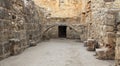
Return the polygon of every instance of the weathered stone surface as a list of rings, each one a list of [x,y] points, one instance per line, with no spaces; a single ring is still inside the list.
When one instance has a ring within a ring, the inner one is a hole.
[[[120,31],[120,23],[117,27],[117,30]]]
[[[78,13],[79,15],[82,9],[82,0],[61,0],[63,1],[59,0],[54,0],[50,1],[46,0],[34,0],[37,5],[46,9],[45,15],[46,13],[46,15],[49,14],[47,15],[51,17],[55,18],[53,17],[58,18],[65,18],[74,17],[78,15]]]
[[[0,35],[1,33],[0,38],[0,59],[7,57],[11,55],[15,55],[20,53],[28,47],[29,47],[30,43],[29,45],[30,36],[28,35],[32,35],[31,41],[32,40],[36,41],[35,42],[35,44],[39,42],[40,42],[41,36],[41,30],[40,26],[41,24],[41,20],[39,19],[41,15],[39,15],[40,9],[40,8],[35,5],[33,1],[21,0],[17,1],[19,0],[0,0]],[[16,41],[16,39],[19,39],[19,41]],[[30,27],[29,29],[27,28]],[[12,39],[15,38],[14,40]]]
[[[35,0],[35,4],[33,0],[0,0],[0,47],[0,58],[4,58],[9,56],[11,52],[14,54],[18,54],[19,51],[22,51],[28,47],[32,45],[37,45],[38,42],[40,42],[41,38],[47,40],[45,39],[55,38],[59,38],[58,33],[59,32],[58,27],[61,26],[65,26],[67,27],[66,32],[67,35],[66,38],[73,39],[79,39],[82,41],[84,41],[90,38],[95,39],[93,40],[87,40],[89,41],[85,42],[85,46],[88,46],[88,50],[96,50],[94,49],[100,45],[100,50],[97,50],[98,56],[103,59],[113,59],[116,51],[116,58],[118,61],[119,59],[119,54],[120,34],[119,36],[120,28],[120,12],[119,14],[120,8],[120,0],[114,0],[113,2],[109,0],[104,1],[98,0],[81,0],[77,1],[73,0],[68,1],[66,0],[62,5],[58,0],[52,1],[48,1],[46,0],[42,1],[42,0],[38,2],[39,1]],[[13,38],[19,39],[19,42],[20,46],[18,45],[13,41],[12,45],[8,41]],[[108,48],[107,49],[107,50],[102,49],[102,47]],[[10,51],[8,50],[12,47],[12,51]],[[115,51],[115,47],[117,47],[117,48]],[[106,47],[106,45],[110,45],[108,46]]]
[[[107,14],[106,17],[106,22],[105,20],[104,25],[110,26],[114,26],[115,24],[115,16],[112,14]]]
[[[87,48],[88,46],[87,50],[90,51],[95,51],[96,48],[99,48],[99,46],[97,42],[93,39],[88,39],[87,44]]]
[[[109,48],[108,51],[105,52],[106,57],[103,56],[105,55],[100,55],[100,57],[108,59],[112,59],[116,56],[114,56],[115,54],[115,50],[116,42],[119,43],[120,43],[119,40],[118,34],[117,36],[116,32],[119,31],[119,12],[118,14],[120,7],[116,7],[119,6],[120,1],[118,0],[112,1],[114,2],[110,1],[112,2],[108,2],[97,0],[91,0],[91,8],[90,12],[87,12],[87,8],[88,10],[87,6],[86,9],[85,7],[86,11],[84,11],[85,16],[83,20],[85,24],[86,24],[88,28],[87,27],[88,32],[87,30],[88,35],[87,33],[87,38],[93,38],[97,40],[100,45],[101,43],[101,47],[105,47],[107,43],[108,44],[113,48]],[[100,51],[100,54],[104,53],[104,51]],[[88,5],[87,1],[86,4],[87,5]],[[118,39],[116,38],[118,37]],[[117,42],[116,40],[117,39]]]
[[[115,59],[115,51],[112,50],[114,49],[108,48],[107,47],[105,48],[96,49],[97,57],[98,59],[102,59],[107,60]]]
[[[103,30],[106,32],[113,32],[114,31],[114,27],[112,26],[103,26]]]
[[[20,53],[21,51],[21,47],[20,40],[18,39],[10,39],[9,42],[11,46],[10,45],[10,49],[11,55],[15,55]]]
[[[100,59],[105,59],[106,55],[106,50],[107,52],[108,48],[99,48],[101,49],[96,49],[97,58]]]
[[[104,40],[105,44],[108,44],[115,45],[116,39],[115,33],[113,32],[107,32]]]

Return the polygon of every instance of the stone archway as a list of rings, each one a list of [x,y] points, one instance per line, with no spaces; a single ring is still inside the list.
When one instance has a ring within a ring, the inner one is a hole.
[[[42,34],[42,38],[46,36],[44,35],[51,29],[57,26],[57,27],[62,26],[66,26],[66,27],[71,29],[75,32],[79,34],[79,31],[71,25],[65,24],[52,24],[51,26],[50,24],[48,28],[47,26],[47,28],[43,30]],[[65,36],[64,38],[66,38]],[[58,30],[59,30],[59,29],[58,28]],[[59,36],[59,35],[58,34],[58,36]]]

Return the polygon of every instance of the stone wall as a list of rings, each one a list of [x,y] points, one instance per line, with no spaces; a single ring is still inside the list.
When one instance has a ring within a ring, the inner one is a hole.
[[[119,65],[120,63],[120,12],[118,12],[116,16],[116,26],[117,30],[116,35],[116,49],[115,47],[116,53],[116,58],[115,56],[116,61],[116,65]]]
[[[45,8],[47,13],[50,13],[50,16],[53,17],[63,18],[74,17],[78,16],[81,11],[82,6],[83,4],[82,5],[82,0],[34,0],[36,4],[40,6],[41,7]]]
[[[51,3],[47,4],[46,3],[41,1],[41,5],[37,0],[35,2],[31,0],[6,0],[0,0],[0,35],[0,59],[7,57],[11,55],[19,54],[20,53],[25,49],[30,46],[36,45],[37,43],[41,41],[41,37],[43,39],[55,38],[59,38],[58,35],[58,26],[63,25],[63,26],[67,26],[67,38],[74,39],[78,38],[82,40],[83,41],[89,39],[93,39],[97,41],[100,46],[100,48],[104,48],[103,47],[110,49],[104,54],[106,54],[105,59],[113,59],[115,58],[118,62],[120,59],[120,46],[119,48],[120,40],[120,29],[120,18],[120,0],[95,0],[79,0],[79,2],[77,4],[75,0],[70,0],[70,2],[67,2],[67,0],[64,1],[66,2],[62,4],[57,1],[59,0],[51,1]],[[54,7],[53,3],[56,3],[56,7]],[[52,12],[49,10],[52,9]],[[58,5],[61,4],[62,6]]]
[[[84,27],[86,26],[81,25],[80,22],[80,18],[79,17],[77,18],[49,18],[45,20],[47,21],[43,22],[45,23],[41,25],[45,25],[41,28],[43,28],[42,32],[43,32],[44,37],[49,38],[59,38],[59,32],[58,34],[59,30],[58,27],[61,26],[66,26],[67,27],[66,32],[67,35],[66,38],[73,39],[81,39],[82,41],[87,39],[85,38],[86,34],[86,29]]]
[[[115,47],[117,47],[118,49],[117,50],[116,50],[118,54],[116,54],[117,58],[119,55],[119,49],[118,47],[119,43],[119,29],[118,31],[119,27],[119,16],[118,12],[120,11],[120,7],[119,6],[120,2],[119,0],[115,0],[110,2],[106,2],[103,0],[86,0],[86,6],[81,14],[81,21],[83,25],[88,26],[86,27],[87,31],[87,38],[90,39],[95,39],[99,44],[101,48],[104,47],[109,49],[107,53],[106,51],[106,57],[103,58],[106,59],[115,59]]]
[[[1,33],[0,38],[0,59],[2,59],[11,55],[13,55],[21,53],[25,48],[29,47],[31,43],[35,43],[35,44],[39,42],[40,41],[41,31],[41,25],[40,21],[41,23],[40,17],[41,15],[39,13],[40,10],[39,9],[34,3],[33,1],[21,0],[0,0],[0,35]]]

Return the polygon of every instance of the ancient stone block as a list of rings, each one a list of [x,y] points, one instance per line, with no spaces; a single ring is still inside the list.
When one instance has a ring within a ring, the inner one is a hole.
[[[120,47],[118,45],[115,49],[117,50],[115,50],[116,54],[115,52],[116,56],[115,58],[117,59],[120,59]]]
[[[103,0],[106,2],[114,2],[116,0]]]
[[[7,42],[5,42],[4,45],[4,57],[6,57],[10,56],[10,52],[11,54],[10,49],[10,44]]]
[[[115,16],[112,14],[107,14],[106,21],[104,19],[104,25],[110,26],[114,26],[115,24]]]
[[[4,0],[0,0],[0,6],[4,7],[5,5]]]
[[[111,60],[115,59],[115,52],[112,48],[108,47],[104,48],[96,49],[97,57],[98,59],[107,60]]]
[[[10,9],[12,9],[12,0],[4,0],[5,6],[5,8]]]
[[[9,42],[11,45],[10,49],[11,53],[11,55],[15,55],[20,53],[21,51],[21,47],[20,40],[18,39],[10,39]]]
[[[34,41],[31,41],[30,39],[30,46],[36,46],[38,44]]]
[[[94,49],[99,47],[97,42],[93,39],[88,39],[87,44],[88,48],[86,49],[89,51],[94,51],[96,50]]]
[[[120,16],[120,12],[119,12],[116,17],[116,22],[119,23],[120,23],[120,18],[119,20]]]
[[[98,48],[100,49],[96,49],[97,58],[100,59],[105,59],[106,54],[104,53],[109,49],[107,48]]]
[[[3,31],[4,27],[4,22],[0,20],[0,31]]]
[[[115,66],[119,66],[120,64],[120,59],[116,59],[115,62]]]
[[[117,30],[120,31],[120,23],[117,27]]]
[[[3,57],[2,58],[3,53],[3,46],[4,45],[0,44],[0,61]]]
[[[115,34],[116,35],[114,32],[107,32],[105,38],[104,36],[104,40],[105,44],[110,44],[111,46],[115,46],[116,38]]]
[[[108,48],[108,51],[106,51],[106,59],[110,60],[114,60],[115,58],[115,49],[113,48]]]
[[[0,8],[0,19],[6,19],[6,20],[10,19],[9,11],[3,8]]]
[[[114,27],[112,26],[105,26],[107,25],[103,26],[103,30],[106,32],[113,32],[114,31]]]

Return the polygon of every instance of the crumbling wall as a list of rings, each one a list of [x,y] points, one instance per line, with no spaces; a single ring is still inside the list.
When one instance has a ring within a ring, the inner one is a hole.
[[[37,43],[40,41],[41,37],[41,23],[39,23],[43,20],[41,20],[41,16],[44,16],[40,14],[39,11],[40,10],[38,6],[35,5],[33,1],[28,1],[26,0],[27,4],[26,3],[24,8],[25,16],[24,16],[26,23],[25,21],[26,27],[26,31],[27,35],[26,33],[27,39],[28,44],[31,44],[31,42],[36,44]]]
[[[41,24],[39,12],[39,8],[35,5],[33,1],[23,0],[0,0],[0,35],[1,33],[0,38],[0,59],[2,59],[11,55],[15,55],[20,53],[25,49],[30,46],[31,43],[35,43],[35,44],[40,41],[41,28],[40,24]]]
[[[10,55],[11,55],[12,51],[10,50],[11,48],[11,43],[8,41],[13,38],[21,40],[24,40],[22,44],[26,44],[25,39],[26,39],[26,35],[24,25],[25,19],[24,21],[23,14],[23,5],[24,3],[20,0],[16,2],[15,0],[2,0],[0,3],[1,4],[0,11],[1,11],[0,14],[1,14],[0,21],[1,25],[0,23],[1,29],[0,33],[1,31],[1,35],[0,39],[1,41],[0,43],[2,52],[0,52],[0,56],[1,56],[0,58],[4,58]]]
[[[87,37],[89,39],[95,39],[99,44],[101,48],[103,47],[108,48],[108,49],[106,53],[103,54],[106,54],[102,56],[105,56],[101,58],[104,59],[115,59],[115,54],[116,38],[116,12],[112,13],[114,12],[111,12],[117,9],[119,9],[119,4],[117,3],[120,3],[120,1],[118,0],[113,1],[109,2],[103,1],[105,0],[100,1],[102,0],[88,0],[88,2],[86,2],[86,7],[84,12],[82,12],[82,16],[83,16],[85,17],[81,19],[84,21],[84,25],[88,26],[87,27],[87,34],[88,32]]]

